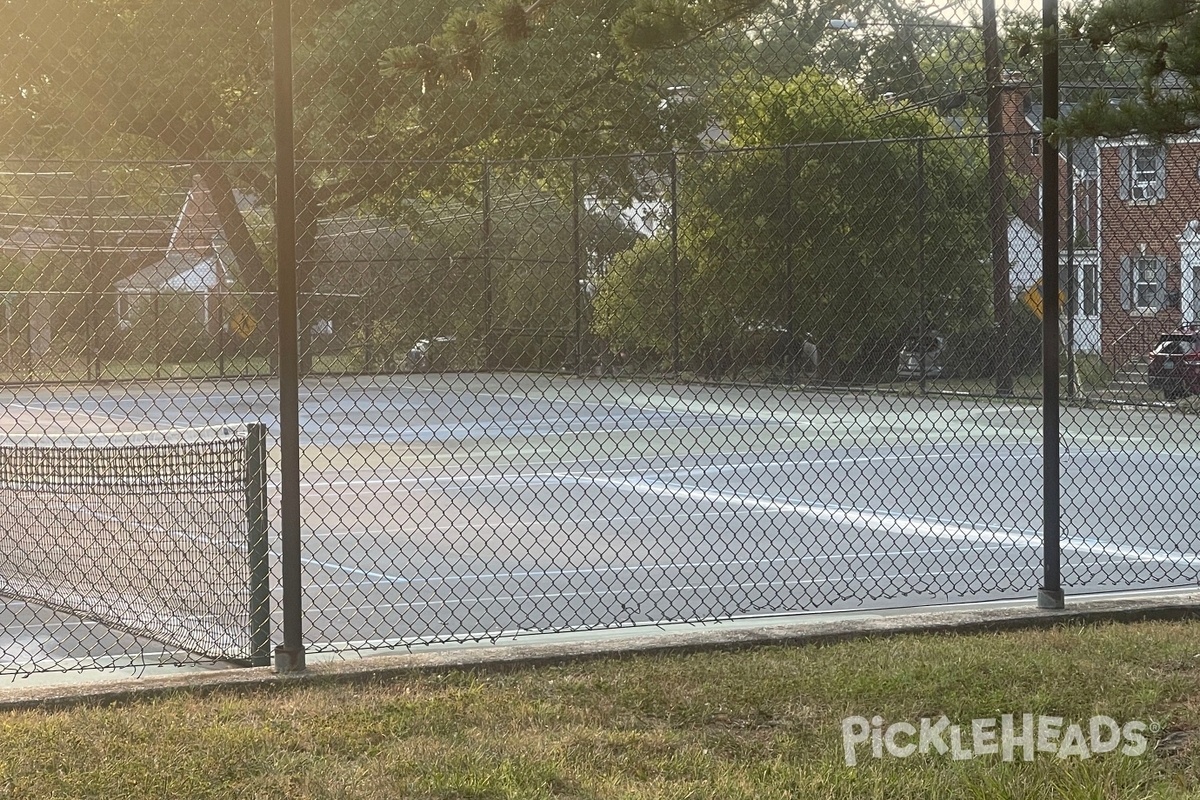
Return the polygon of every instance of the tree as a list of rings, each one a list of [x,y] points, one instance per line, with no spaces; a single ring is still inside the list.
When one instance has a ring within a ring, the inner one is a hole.
[[[234,182],[267,187],[268,170],[245,159],[269,143],[269,95],[271,55],[267,6],[233,0],[163,0],[153,3],[118,0],[14,0],[0,8],[0,71],[10,79],[0,89],[0,138],[5,162],[35,163],[51,159],[67,159],[72,165],[104,159],[110,164],[134,161],[190,163],[183,187],[193,171],[202,175],[216,204],[227,242],[234,252],[243,286],[256,297],[259,319],[270,319],[273,279],[258,242],[235,203]],[[178,178],[153,165],[139,171],[144,179],[141,194],[169,195],[181,188]],[[88,179],[112,182],[113,176],[96,174]],[[229,164],[241,160],[244,166],[231,174]]]
[[[1108,74],[1117,79],[1095,91],[1055,128],[1055,134],[1062,137],[1095,136],[1117,137],[1139,133],[1155,138],[1190,132],[1200,126],[1200,7],[1189,0],[1109,0],[1096,5],[1088,4],[1064,12],[1058,44],[1069,52],[1086,50],[1108,63]],[[1026,37],[1033,51],[1050,43],[1046,35]]]
[[[577,316],[585,312],[579,280],[632,244],[632,233],[587,205],[582,197],[577,211],[556,195],[531,185],[502,182],[490,193],[487,213],[473,204],[428,204],[413,232],[414,245],[427,255],[384,278],[387,284],[373,287],[379,297],[374,305],[372,346],[385,352],[401,353],[419,338],[455,336],[464,365],[562,367],[574,357]]]
[[[909,64],[921,48],[902,36],[903,5],[874,0],[850,11],[863,20],[881,20],[878,35],[851,37],[849,44],[821,43],[831,5],[729,0],[700,4],[647,0],[495,2],[480,9],[450,0],[428,0],[416,8],[383,0],[307,0],[295,3],[299,241],[302,289],[319,219],[344,209],[364,209],[409,221],[433,198],[478,202],[477,161],[489,158],[493,175],[534,184],[565,199],[570,179],[564,156],[586,155],[604,172],[591,181],[605,196],[628,198],[643,192],[640,168],[623,153],[668,151],[729,110],[710,93],[693,103],[672,102],[679,82],[715,88],[736,64],[755,75],[767,70],[762,54],[783,35],[788,14],[803,14],[801,34],[818,45],[794,48],[797,70],[825,58],[845,65],[847,79],[870,93],[882,90],[887,63]],[[190,161],[205,175],[247,288],[265,300],[274,286],[262,236],[249,228],[234,202],[234,184],[254,186],[269,198],[271,183],[271,52],[267,4],[236,0],[13,0],[0,8],[0,72],[12,78],[0,86],[0,135],[9,156],[95,156]]]
[[[615,259],[600,286],[596,312],[598,333],[620,346],[651,349],[665,357],[677,334],[694,364],[709,360],[712,369],[764,334],[813,332],[829,346],[836,341],[842,356],[851,357],[871,333],[914,331],[924,324],[958,329],[984,319],[989,286],[984,258],[982,158],[975,145],[935,138],[924,142],[924,195],[920,200],[914,137],[930,137],[945,131],[928,111],[880,115],[886,108],[812,70],[788,82],[728,87],[735,108],[726,117],[735,147],[680,160],[679,252],[673,262],[669,242],[662,235]]]

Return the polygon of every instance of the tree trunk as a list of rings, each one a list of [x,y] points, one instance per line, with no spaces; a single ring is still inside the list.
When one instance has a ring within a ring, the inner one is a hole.
[[[278,330],[274,282],[256,245],[235,198],[232,184],[223,166],[214,162],[197,163],[195,170],[201,175],[214,203],[226,241],[234,256],[239,277],[252,299],[253,314],[262,337],[268,342],[275,342],[274,332]]]
[[[302,375],[310,372],[312,367],[312,341],[314,324],[318,308],[313,295],[313,268],[318,255],[316,247],[317,227],[321,206],[311,177],[302,173],[297,176],[296,187],[296,234],[297,288],[298,294],[299,368]]]

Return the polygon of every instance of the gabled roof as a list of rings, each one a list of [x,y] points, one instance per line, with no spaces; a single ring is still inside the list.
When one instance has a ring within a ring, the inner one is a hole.
[[[212,248],[214,242],[224,234],[215,203],[211,197],[208,189],[200,175],[194,175],[192,187],[189,192],[175,224],[168,247],[168,251],[196,251],[203,252]]]
[[[212,251],[206,254],[176,251],[168,253],[163,259],[115,283],[116,290],[122,292],[162,292],[167,291],[190,292],[205,292],[215,288],[220,278],[228,275],[228,268],[217,253]]]
[[[233,260],[224,254],[223,231],[215,204],[200,175],[194,175],[192,184],[170,234],[167,250],[161,259],[132,273],[114,284],[116,289],[123,292],[156,291],[204,292],[213,289],[222,280],[228,282]]]

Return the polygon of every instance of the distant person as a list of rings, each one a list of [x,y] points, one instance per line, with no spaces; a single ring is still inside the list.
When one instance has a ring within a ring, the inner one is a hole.
[[[815,375],[818,369],[820,361],[818,349],[811,332],[806,332],[802,346],[802,368],[807,375]]]

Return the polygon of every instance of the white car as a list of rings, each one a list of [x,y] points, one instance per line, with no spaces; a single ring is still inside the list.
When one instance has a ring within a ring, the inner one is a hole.
[[[411,370],[428,370],[444,361],[456,343],[456,337],[447,337],[443,336],[430,339],[420,339],[409,350],[406,359],[406,366]]]

